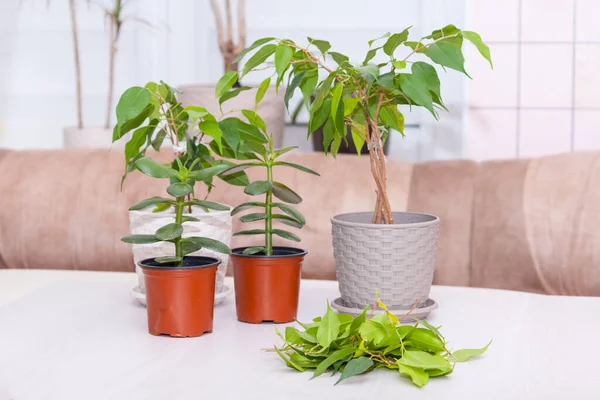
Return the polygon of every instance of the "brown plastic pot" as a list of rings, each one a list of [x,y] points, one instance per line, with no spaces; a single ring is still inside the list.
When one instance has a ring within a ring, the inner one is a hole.
[[[273,250],[273,256],[255,255],[244,255],[243,252],[246,247],[233,249],[232,256],[237,315],[239,321],[251,323],[259,323],[269,321],[277,323],[285,323],[294,321],[297,314],[302,261],[307,252],[301,249],[275,246]]]
[[[146,291],[146,297],[149,333],[153,335],[167,335],[177,337],[196,337],[213,330],[213,320],[215,281],[217,268],[221,261],[211,257],[188,256],[183,259],[183,265],[179,266],[173,263],[159,263],[153,258],[140,261],[139,265],[142,269],[144,276]]]

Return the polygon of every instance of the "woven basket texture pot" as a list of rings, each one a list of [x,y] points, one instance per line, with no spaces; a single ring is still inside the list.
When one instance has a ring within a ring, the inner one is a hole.
[[[186,214],[197,218],[200,220],[183,223],[184,230],[183,237],[196,236],[211,238],[222,242],[229,246],[232,233],[232,218],[229,211],[217,211],[213,210],[206,212],[201,208],[193,206],[191,214]],[[172,210],[158,213],[154,213],[149,209],[129,212],[130,230],[132,234],[154,234],[158,228],[174,221],[174,214]],[[132,246],[138,281],[141,291],[145,294],[145,286],[142,272],[138,264],[142,260],[175,254],[174,244],[163,242]],[[216,276],[215,293],[221,292],[229,260],[229,256],[209,250],[203,249],[188,255],[214,257],[221,261]]]
[[[363,308],[367,305],[375,305],[376,291],[384,303],[391,309],[399,309],[410,308],[419,299],[419,306],[423,306],[428,298],[433,279],[439,232],[439,218],[428,214],[393,212],[394,225],[371,224],[372,212],[358,212],[338,215],[332,218],[332,234],[337,277],[343,303],[348,307]]]

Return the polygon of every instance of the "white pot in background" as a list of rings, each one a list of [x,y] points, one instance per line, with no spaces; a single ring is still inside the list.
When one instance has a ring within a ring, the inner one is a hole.
[[[95,148],[100,149],[111,149],[109,148],[123,149],[127,140],[122,139],[113,144],[112,139],[113,132],[112,128],[108,129],[101,127],[88,127],[80,129],[76,127],[65,127],[63,131],[63,144],[66,149],[84,148],[89,149]]]
[[[264,120],[269,134],[273,134],[274,140],[274,146],[278,148],[282,147],[285,112],[285,107],[283,99],[286,88],[281,85],[278,96],[273,85],[267,91],[258,108],[257,112]],[[183,93],[178,94],[178,99],[184,107],[191,105],[204,107],[218,118],[221,114],[218,101],[215,97],[215,86],[194,84],[181,86],[179,88]],[[252,89],[240,92],[238,96],[223,103],[223,112],[226,113],[231,110],[236,110],[247,109],[254,110],[256,91],[256,87]],[[245,121],[245,117],[239,112],[234,112],[226,116],[237,117]]]
[[[198,207],[192,207],[192,214],[183,214],[196,217],[200,220],[183,223],[184,230],[183,237],[196,236],[205,237],[221,241],[229,246],[232,234],[232,218],[229,211],[219,211],[211,210],[207,212]],[[154,234],[157,229],[174,221],[174,213],[173,209],[163,212],[153,213],[149,207],[147,210],[129,211],[130,229],[131,234]],[[142,271],[137,265],[139,261],[149,258],[174,255],[174,245],[167,242],[161,242],[152,244],[132,245],[135,267],[141,292],[146,293]],[[221,292],[229,260],[229,256],[209,250],[202,249],[189,255],[197,255],[215,257],[222,261],[218,268],[216,279],[215,293],[217,294]]]

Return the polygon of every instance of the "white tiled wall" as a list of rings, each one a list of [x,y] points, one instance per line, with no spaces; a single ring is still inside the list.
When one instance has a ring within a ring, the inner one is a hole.
[[[469,56],[468,63],[473,80],[468,83],[468,99],[466,139],[467,156],[481,160],[495,158],[530,157],[579,150],[600,149],[600,50],[600,0],[509,0],[497,1],[467,0],[467,27],[479,32],[491,48],[495,69],[491,72],[485,62]]]

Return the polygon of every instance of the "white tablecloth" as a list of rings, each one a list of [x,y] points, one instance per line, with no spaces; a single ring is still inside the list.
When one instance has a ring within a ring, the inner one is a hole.
[[[450,376],[431,380],[426,387],[419,389],[393,371],[380,370],[350,379],[334,387],[335,378],[324,376],[309,381],[310,372],[301,374],[287,368],[277,356],[260,350],[278,343],[272,324],[250,325],[236,321],[233,296],[215,309],[214,332],[199,338],[179,339],[152,336],[147,333],[145,309],[134,302],[129,293],[135,282],[134,274],[74,272],[20,271],[0,270],[0,399],[28,400],[193,399],[412,399],[600,399],[600,298],[555,297],[498,290],[446,287],[434,287],[431,295],[441,306],[430,315],[430,322],[439,326],[453,348],[480,347],[493,338],[493,343],[483,357],[457,366]],[[336,282],[302,281],[299,320],[308,320],[324,312],[327,300],[339,296]]]

